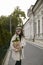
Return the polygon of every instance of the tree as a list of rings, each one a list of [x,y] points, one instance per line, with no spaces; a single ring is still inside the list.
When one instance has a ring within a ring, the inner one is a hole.
[[[19,9],[18,5],[16,8],[10,16],[12,23],[12,33],[14,34],[16,28],[18,24],[21,25],[23,25],[23,20],[21,20],[26,18],[25,12],[20,9]],[[12,15],[13,15],[13,16],[12,17]]]

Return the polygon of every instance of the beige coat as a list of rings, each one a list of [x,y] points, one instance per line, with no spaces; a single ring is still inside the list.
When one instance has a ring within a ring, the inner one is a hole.
[[[26,46],[26,42],[24,38],[22,36],[21,40],[21,44],[20,42],[21,48],[23,46],[21,55],[21,57],[19,52],[15,52],[14,50],[15,48],[13,46],[13,42],[12,41],[15,40],[16,36],[16,34],[12,37],[10,44],[10,48],[12,51],[12,56],[13,60],[17,60],[16,61],[24,58],[24,47]]]

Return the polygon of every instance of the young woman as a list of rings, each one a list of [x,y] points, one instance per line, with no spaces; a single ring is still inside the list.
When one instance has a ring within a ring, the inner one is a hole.
[[[12,56],[13,60],[17,61],[16,62],[15,65],[21,65],[21,61],[24,57],[24,48],[26,45],[26,41],[25,41],[22,29],[23,28],[19,26],[19,27],[16,28],[16,32],[14,36],[12,38],[10,44],[11,42],[10,46],[12,51]],[[20,47],[18,52],[17,49],[13,46],[13,42],[12,41],[16,39],[17,36],[19,36],[20,42]]]

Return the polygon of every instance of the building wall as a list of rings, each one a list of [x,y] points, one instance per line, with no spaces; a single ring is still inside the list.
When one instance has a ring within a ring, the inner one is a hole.
[[[26,23],[25,25],[24,23],[24,33],[25,37],[29,39],[33,39],[34,35],[33,24],[33,14],[31,14],[31,16],[27,22]]]
[[[29,39],[30,37],[30,26],[28,21],[24,26],[24,33],[25,37]]]
[[[43,0],[39,0],[37,4],[35,6],[33,10],[31,10],[31,14],[30,12],[28,16],[29,16],[29,20],[25,23],[27,24],[24,24],[24,33],[25,37],[27,37],[29,39],[33,39],[35,35],[35,39],[43,39]]]
[[[31,16],[29,20],[30,28],[30,37],[32,40],[34,35],[33,24],[33,14],[31,14]]]
[[[33,22],[36,22],[36,38],[39,39],[42,37],[42,16],[41,12],[43,11],[43,5],[42,2],[34,13],[34,19],[35,21]],[[39,25],[40,31],[38,34],[39,29],[38,28],[39,23],[37,22],[40,21],[40,27]],[[40,34],[39,35],[39,33],[40,33]]]

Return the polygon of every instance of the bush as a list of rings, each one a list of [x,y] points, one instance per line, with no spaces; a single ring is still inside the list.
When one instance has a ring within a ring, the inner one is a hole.
[[[6,30],[2,30],[0,33],[1,33],[0,38],[0,65],[1,65],[3,59],[6,53],[7,49],[8,49],[10,44],[11,34]]]

